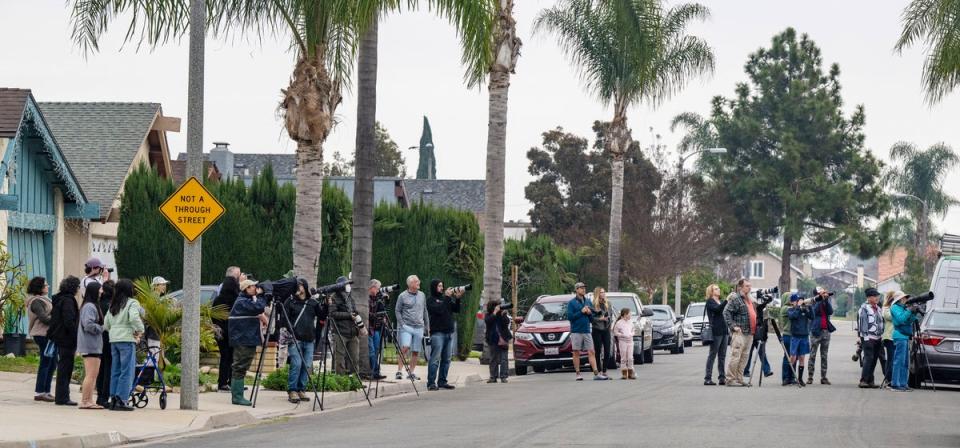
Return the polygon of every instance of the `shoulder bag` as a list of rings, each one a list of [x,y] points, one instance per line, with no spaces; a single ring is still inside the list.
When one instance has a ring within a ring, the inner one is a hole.
[[[712,343],[714,339],[714,335],[712,333],[712,327],[710,324],[709,320],[706,316],[707,307],[705,302],[702,324],[701,329],[701,341],[705,344]],[[707,300],[713,300],[712,298]]]

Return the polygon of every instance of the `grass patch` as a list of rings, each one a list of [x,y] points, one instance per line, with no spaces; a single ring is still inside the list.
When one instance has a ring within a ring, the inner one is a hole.
[[[39,355],[31,354],[24,357],[12,357],[0,356],[0,371],[6,372],[25,373],[35,373],[37,372],[40,360]]]
[[[383,357],[381,361],[381,365],[389,365],[391,364],[396,365],[398,361],[396,349],[392,344],[385,346],[383,350]],[[418,361],[417,365],[421,366],[425,366],[428,364],[424,358],[425,353],[420,353],[418,357]],[[409,360],[409,351],[407,357]]]
[[[339,375],[328,372],[325,377],[326,387],[326,391],[340,392],[357,390],[361,388],[361,383],[353,376]],[[265,377],[262,382],[264,388],[270,390],[286,391],[288,382],[289,366],[285,366],[273,372],[272,372]],[[322,388],[320,383],[324,380],[324,376],[312,371],[311,376],[318,391]],[[314,385],[308,384],[307,389],[312,390]]]
[[[482,356],[482,352],[478,351],[471,351],[468,357],[469,358],[476,359],[480,359]]]

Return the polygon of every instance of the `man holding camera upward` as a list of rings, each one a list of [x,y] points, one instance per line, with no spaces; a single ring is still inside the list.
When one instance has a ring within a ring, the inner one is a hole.
[[[745,387],[743,372],[749,360],[749,354],[753,339],[753,336],[756,332],[758,321],[757,311],[750,295],[751,291],[751,283],[742,277],[737,283],[737,289],[728,296],[727,304],[723,312],[724,321],[730,330],[731,340],[731,356],[726,372],[726,386],[731,387]]]
[[[85,290],[87,285],[94,282],[101,284],[101,285],[110,279],[113,269],[105,267],[99,258],[93,257],[86,261],[84,268],[85,277],[81,280],[81,291]]]
[[[826,385],[832,384],[827,377],[828,357],[831,335],[836,329],[830,319],[834,311],[829,297],[834,294],[821,287],[817,287],[812,308],[812,317],[810,329],[810,343],[811,349],[808,364],[808,373],[807,384],[812,384],[818,351],[820,352],[821,366],[821,384]]]
[[[588,359],[594,375],[594,380],[609,380],[607,376],[598,371],[595,357],[594,344],[592,337],[592,331],[591,320],[593,312],[593,305],[591,300],[585,297],[587,286],[579,281],[575,286],[575,297],[568,302],[566,310],[567,318],[570,323],[570,337],[572,348],[572,357],[574,368],[576,372],[576,381],[583,381],[580,371],[580,353],[584,351],[588,352]]]
[[[257,282],[247,279],[240,283],[241,292],[231,310],[228,320],[230,344],[233,349],[234,360],[231,368],[232,372],[231,383],[231,397],[233,405],[250,406],[251,402],[243,397],[244,383],[244,378],[254,358],[257,346],[263,345],[261,326],[267,323],[268,318],[264,313],[266,301],[257,297]]]
[[[310,297],[308,283],[300,278],[296,294],[288,298],[283,304],[283,310],[285,317],[282,322],[288,332],[296,342],[291,341],[289,348],[288,401],[295,403],[309,400],[305,393],[309,372],[312,368],[315,330],[319,323],[326,319],[326,310],[318,301]]]
[[[382,283],[376,279],[372,279],[369,284],[368,291],[369,300],[368,305],[369,314],[368,319],[368,356],[370,361],[371,371],[371,375],[374,380],[381,380],[387,378],[381,375],[379,361],[379,352],[381,341],[383,325],[383,318],[386,308],[383,295],[380,290]]]
[[[859,384],[859,388],[879,388],[875,383],[874,374],[876,365],[882,351],[882,338],[884,331],[884,321],[879,303],[880,294],[876,288],[867,288],[865,292],[867,301],[861,305],[858,314],[858,333],[861,340],[862,358],[863,365]]]
[[[431,297],[426,301],[430,326],[430,337],[431,349],[428,370],[428,390],[455,389],[455,386],[448,384],[447,379],[450,363],[450,357],[453,350],[454,320],[453,314],[460,312],[461,299],[466,287],[444,289],[443,281],[434,278],[431,282]]]
[[[799,294],[795,293],[790,296],[789,308],[787,312],[790,323],[790,344],[788,348],[791,366],[797,367],[797,374],[798,378],[802,379],[804,370],[804,357],[810,353],[810,346],[808,337],[809,333],[810,321],[812,314],[809,306],[808,299],[803,299]]]
[[[356,366],[359,354],[359,337],[366,337],[366,331],[362,317],[357,314],[349,295],[349,290],[341,289],[334,292],[328,315],[333,318],[335,327],[334,332],[335,374],[348,375],[360,366]],[[348,278],[340,276],[336,281],[337,284],[347,284]]]
[[[397,327],[397,337],[403,356],[398,356],[398,370],[396,374],[397,381],[403,379],[402,371],[404,367],[404,359],[409,360],[408,379],[419,380],[415,374],[420,349],[428,317],[426,309],[426,297],[420,290],[420,279],[415,275],[411,275],[406,279],[407,290],[399,294],[395,308]]]

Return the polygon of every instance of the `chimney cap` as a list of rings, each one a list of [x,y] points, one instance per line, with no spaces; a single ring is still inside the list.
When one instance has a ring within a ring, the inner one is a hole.
[[[226,142],[215,142],[217,141],[213,142],[215,148],[225,148],[229,147],[230,143]]]

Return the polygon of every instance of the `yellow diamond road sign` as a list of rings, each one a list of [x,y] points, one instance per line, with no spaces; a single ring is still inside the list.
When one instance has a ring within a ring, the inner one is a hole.
[[[191,177],[160,206],[160,211],[167,219],[189,242],[193,242],[211,226],[225,213],[225,209],[217,200],[195,177]]]

